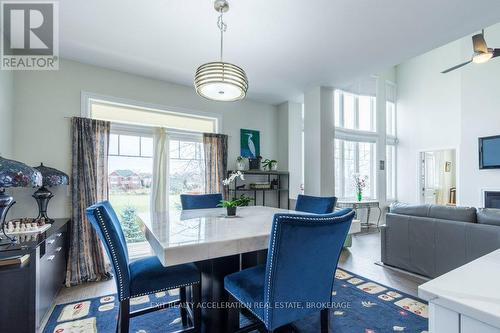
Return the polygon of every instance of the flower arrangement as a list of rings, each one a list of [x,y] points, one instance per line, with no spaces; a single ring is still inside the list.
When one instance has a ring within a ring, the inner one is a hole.
[[[242,194],[239,198],[235,198],[230,200],[222,200],[217,206],[222,207],[227,209],[227,216],[235,216],[237,207],[246,206],[250,203],[253,199]],[[222,181],[224,186],[229,186],[238,176],[241,180],[245,180],[244,175],[241,171],[235,171],[230,174],[230,176]]]
[[[363,190],[367,187],[368,183],[368,176],[364,175],[364,176],[359,175],[361,174],[353,174],[353,185],[355,189],[357,196],[357,200],[362,202],[362,198]]]
[[[239,170],[231,173],[229,177],[223,180],[222,182],[224,186],[229,186],[235,179],[239,177],[241,180],[245,180],[244,178],[244,174],[240,171]]]

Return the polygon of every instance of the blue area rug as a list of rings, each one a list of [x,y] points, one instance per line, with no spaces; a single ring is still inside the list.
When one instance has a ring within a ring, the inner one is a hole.
[[[397,332],[418,333],[427,332],[428,323],[427,314],[427,304],[419,299],[344,270],[338,269],[336,275],[330,312],[330,329],[336,333],[370,333]],[[115,294],[67,304],[57,305],[51,315],[43,333],[97,333],[115,333],[118,310],[118,301]],[[130,333],[148,333],[173,332],[182,329],[178,307],[159,311],[131,319]],[[131,299],[131,311],[179,298],[176,293],[162,293]],[[315,333],[319,331],[319,312],[318,314],[293,323],[299,332]],[[242,323],[248,320],[243,318]]]

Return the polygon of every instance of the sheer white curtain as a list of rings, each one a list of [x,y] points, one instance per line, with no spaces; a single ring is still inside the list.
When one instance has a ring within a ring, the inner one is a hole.
[[[168,210],[169,206],[169,138],[166,129],[162,128],[155,128],[153,135],[153,171],[151,193],[151,210],[154,212],[164,212]]]

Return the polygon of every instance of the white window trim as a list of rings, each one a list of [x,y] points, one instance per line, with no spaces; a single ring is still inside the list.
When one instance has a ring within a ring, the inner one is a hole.
[[[223,117],[219,114],[196,110],[162,105],[150,103],[134,100],[99,94],[86,91],[81,91],[81,116],[87,118],[91,117],[91,101],[97,101],[120,106],[135,107],[158,112],[166,112],[172,114],[177,114],[183,116],[193,116],[201,118],[215,119],[215,129],[214,133],[221,133],[223,130]],[[115,126],[119,126],[125,129],[128,127],[137,129],[141,127],[146,128],[150,128],[152,127],[137,125],[115,124]],[[192,133],[194,132],[176,129],[167,127],[166,129],[170,132]]]
[[[397,166],[398,150],[398,142],[397,138],[392,137],[390,138],[388,137],[386,141],[386,150],[388,145],[389,146],[394,146],[394,154],[393,158],[394,170],[394,180],[393,178],[394,186],[394,196],[392,197],[387,196],[388,190],[387,192],[387,149],[386,151],[386,160],[385,164],[386,178],[386,199],[388,203],[391,203],[397,201],[398,195],[397,178],[398,170]]]

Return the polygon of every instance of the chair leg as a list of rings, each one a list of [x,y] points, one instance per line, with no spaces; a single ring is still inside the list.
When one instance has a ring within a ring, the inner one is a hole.
[[[192,294],[193,318],[194,322],[193,324],[194,328],[194,332],[198,333],[201,332],[201,281],[200,283],[193,285],[192,286]]]
[[[129,299],[127,299],[120,302],[119,309],[118,321],[116,333],[129,333],[130,308],[130,304]]]
[[[329,311],[327,307],[326,309],[322,309],[321,312],[320,316],[321,318],[321,333],[328,333],[329,331]]]
[[[239,316],[240,312],[238,307],[237,306],[239,302],[230,294],[228,292],[228,302],[229,306],[228,310],[227,331],[228,333],[232,333],[237,331],[239,328]]]
[[[187,307],[188,305],[186,293],[186,287],[181,287],[179,292],[180,298],[180,311],[182,323],[183,327],[186,327],[188,324],[188,316]]]

